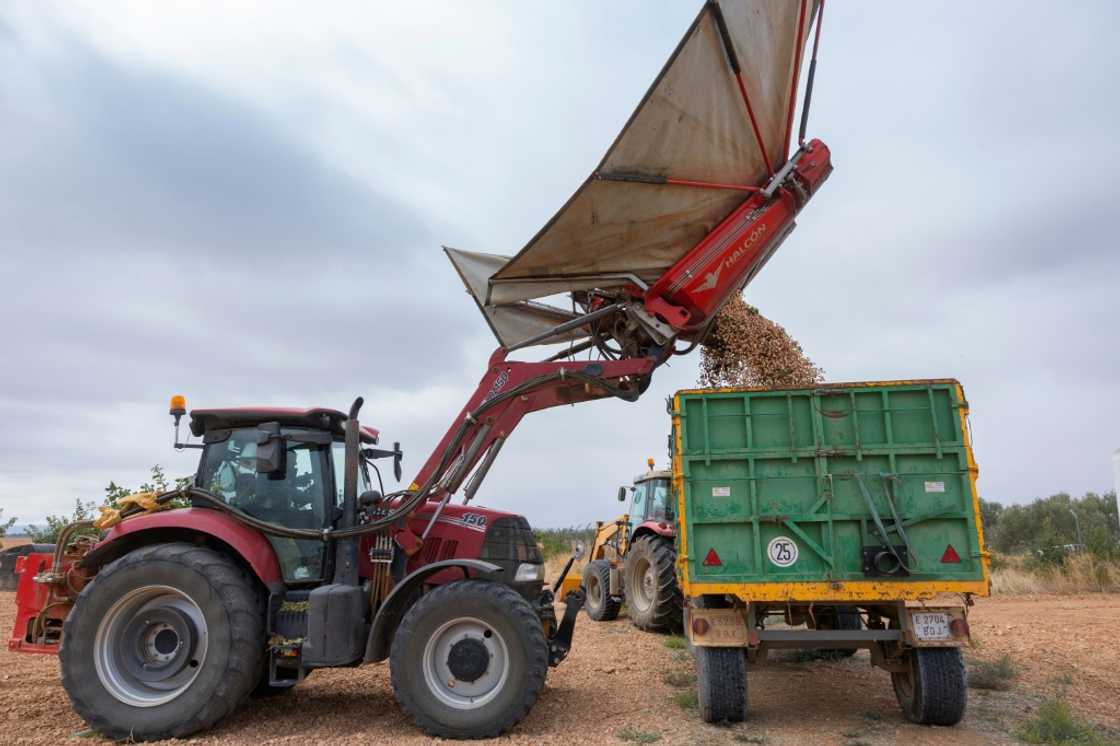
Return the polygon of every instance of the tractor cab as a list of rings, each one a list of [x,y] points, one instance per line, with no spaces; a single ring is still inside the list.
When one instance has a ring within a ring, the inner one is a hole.
[[[342,515],[345,456],[343,425],[347,415],[332,409],[208,409],[191,411],[190,432],[202,438],[202,453],[193,484],[256,519],[294,529],[323,529],[335,527]],[[297,539],[268,534],[286,583],[309,583],[325,581],[327,543],[314,539]],[[365,494],[371,487],[368,467],[364,460],[359,464],[357,494]],[[377,445],[379,432],[368,427],[361,428],[362,445]],[[196,503],[196,507],[206,507],[206,503]]]
[[[625,501],[625,493],[630,493],[630,508],[628,513],[631,530],[648,522],[653,522],[672,526],[675,514],[671,491],[671,472],[667,470],[654,470],[651,459],[650,467],[647,472],[634,478],[633,486],[619,488],[620,501]]]

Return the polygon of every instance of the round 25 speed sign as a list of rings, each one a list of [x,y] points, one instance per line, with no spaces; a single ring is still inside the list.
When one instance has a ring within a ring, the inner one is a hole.
[[[798,560],[798,548],[796,542],[787,536],[777,536],[770,541],[767,548],[767,555],[770,562],[776,566],[783,568],[792,566]]]

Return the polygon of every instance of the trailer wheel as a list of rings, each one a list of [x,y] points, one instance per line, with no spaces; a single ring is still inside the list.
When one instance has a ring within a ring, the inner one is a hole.
[[[405,615],[393,638],[390,656],[391,682],[398,703],[428,735],[446,738],[493,738],[511,729],[529,712],[544,686],[548,668],[548,649],[540,618],[526,600],[505,584],[480,580],[461,580],[443,585],[422,596]]]
[[[708,723],[734,723],[744,721],[747,715],[747,673],[744,649],[738,648],[693,647],[697,671],[698,703],[702,719]]]
[[[892,673],[891,677],[897,699],[906,718],[915,723],[926,725],[952,726],[960,722],[964,715],[967,702],[967,687],[962,656],[959,648],[920,648],[911,650],[907,656],[909,670],[904,673]]]
[[[816,629],[825,630],[843,630],[847,631],[858,630],[862,629],[862,619],[858,611],[841,608],[831,608],[820,612],[817,619]],[[858,651],[854,648],[835,648],[833,649],[820,649],[821,654],[833,659],[850,658]]]
[[[264,650],[263,611],[251,579],[229,558],[210,549],[187,543],[146,545],[110,563],[83,589],[65,623],[60,655],[61,680],[76,712],[96,731],[115,740],[149,740],[184,737],[209,728],[231,712],[255,686]]]
[[[641,629],[662,631],[681,627],[682,599],[676,579],[676,554],[671,542],[661,537],[643,536],[632,545],[626,554],[624,584],[629,617],[633,623]]]
[[[611,621],[617,618],[622,604],[610,595],[609,587],[611,566],[607,560],[594,560],[588,563],[583,578],[583,583],[586,595],[585,609],[589,617],[596,621]]]

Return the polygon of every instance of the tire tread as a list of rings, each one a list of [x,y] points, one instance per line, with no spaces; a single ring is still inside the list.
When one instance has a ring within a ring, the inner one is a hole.
[[[85,683],[64,664],[60,666],[63,685],[71,699],[73,709],[94,730],[112,739],[151,740],[185,737],[211,727],[237,708],[257,683],[264,646],[264,624],[259,594],[252,579],[230,559],[211,549],[181,542],[149,545],[128,553],[104,567],[82,591],[73,609],[64,623],[63,641],[60,656],[64,659],[70,651],[68,644],[84,604],[88,604],[109,579],[141,565],[157,562],[177,564],[203,576],[221,601],[230,625],[232,643],[225,670],[214,693],[200,708],[163,728],[153,728],[141,733],[114,721],[105,713],[100,711],[86,698]]]

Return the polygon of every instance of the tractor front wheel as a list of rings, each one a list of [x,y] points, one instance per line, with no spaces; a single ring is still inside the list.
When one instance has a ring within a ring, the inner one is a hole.
[[[398,703],[427,734],[444,738],[491,738],[507,732],[529,712],[544,686],[548,668],[548,647],[539,617],[527,601],[507,585],[483,580],[464,580],[445,584],[423,595],[406,613],[394,636],[390,654],[391,682]]]
[[[681,624],[682,608],[682,596],[676,581],[675,568],[676,553],[671,542],[663,537],[647,535],[636,540],[626,554],[624,574],[628,615],[633,623],[642,630],[665,631],[679,628]]]
[[[112,739],[138,741],[185,737],[213,726],[241,703],[255,685],[265,648],[263,611],[254,583],[231,559],[208,548],[183,542],[145,546],[110,563],[83,589],[65,623],[60,655],[62,682],[75,710],[94,730]]]
[[[589,617],[596,621],[611,621],[617,619],[622,603],[610,595],[610,578],[611,566],[608,561],[600,559],[589,562],[584,573],[583,582],[586,597],[585,604],[585,609]]]

